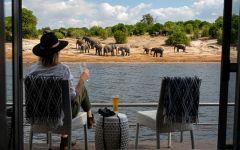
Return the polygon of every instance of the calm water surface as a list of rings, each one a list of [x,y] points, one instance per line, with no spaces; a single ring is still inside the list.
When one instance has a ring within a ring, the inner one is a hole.
[[[202,82],[200,92],[200,102],[218,102],[219,98],[220,76],[220,63],[214,63],[165,63],[161,64],[149,63],[138,64],[122,63],[113,64],[109,63],[103,63],[99,64],[93,63],[88,63],[87,66],[91,73],[90,77],[87,83],[90,99],[92,103],[111,102],[112,95],[119,95],[120,99],[120,102],[134,103],[139,102],[158,102],[160,91],[161,80],[165,76],[197,76],[202,79]],[[200,122],[217,122],[218,109],[213,107],[201,107],[199,112]],[[197,127],[196,138],[202,139],[206,137],[212,138],[216,138],[217,126],[206,127],[202,126]],[[135,112],[138,110],[147,110],[150,108],[120,108],[120,112],[126,113],[128,117],[130,124],[135,124]],[[74,77],[75,84],[78,81],[80,73],[82,69],[81,64],[77,63],[66,63],[68,64]],[[146,139],[155,139],[155,133],[150,130],[143,128],[140,133],[141,138]],[[7,78],[11,79],[11,64],[7,62]],[[8,87],[8,99],[11,100],[11,81],[7,81]],[[28,73],[30,64],[24,64],[24,74]],[[135,132],[133,127],[130,132],[131,138],[134,138]],[[82,129],[73,132],[76,136],[80,131],[82,135]],[[94,139],[94,135],[92,132],[89,137],[91,141]],[[94,108],[92,112],[96,113],[98,108]],[[42,139],[41,135],[35,138]]]

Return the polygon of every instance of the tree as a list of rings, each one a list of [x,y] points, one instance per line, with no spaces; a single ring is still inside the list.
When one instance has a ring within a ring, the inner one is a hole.
[[[152,25],[148,28],[148,32],[150,35],[154,33],[155,32],[160,32],[158,31],[163,30],[163,25],[159,23],[155,23],[157,24]]]
[[[192,34],[193,32],[193,25],[189,23],[189,25],[188,23],[185,27],[185,32],[188,34]]]
[[[64,37],[64,36],[61,32],[57,31],[59,32],[55,32],[56,37],[59,39],[63,39]]]
[[[233,15],[232,18],[232,23],[231,38],[231,44],[236,45],[237,44],[238,36],[238,25],[240,21],[240,16],[236,15]]]
[[[120,23],[112,27],[112,31],[113,35],[116,31],[121,31],[125,33],[128,33],[127,27],[122,23]]]
[[[209,35],[209,31],[210,25],[205,24],[202,28],[201,37],[208,37]]]
[[[94,36],[100,36],[100,33],[102,29],[102,27],[98,26],[94,26],[89,29],[91,35]]]
[[[209,36],[212,38],[218,39],[219,38],[219,34],[218,33],[220,32],[218,32],[220,29],[218,25],[214,23],[214,24],[211,25],[209,29]]]
[[[167,46],[168,45],[172,45],[181,44],[190,45],[190,40],[187,36],[186,33],[179,30],[176,30],[172,32],[172,33],[165,42]]]
[[[164,27],[164,30],[170,31],[168,32],[172,32],[176,26],[176,23],[175,23],[171,21],[166,21],[168,22],[165,22],[163,29]]]
[[[148,29],[148,24],[147,23],[139,22],[138,23],[137,22],[133,31],[134,35],[144,35]]]
[[[215,21],[215,25],[219,28],[223,28],[223,17],[222,16],[218,17]]]
[[[117,31],[115,31],[114,36],[116,43],[121,44],[127,43],[127,33],[123,32],[119,30]]]
[[[65,38],[67,35],[67,29],[62,27],[59,29],[59,33],[60,31],[64,36]]]
[[[38,35],[36,27],[37,23],[37,19],[36,16],[34,16],[32,11],[25,8],[22,8],[22,30],[23,38],[36,38]]]
[[[153,24],[154,22],[153,16],[150,14],[146,14],[142,16],[142,20],[139,22],[145,23],[149,25]]]
[[[104,40],[108,38],[108,33],[106,29],[101,29],[100,32],[100,37]]]
[[[11,30],[12,24],[12,18],[10,17],[5,17],[5,30],[6,34],[5,32],[6,36],[6,41],[11,41],[12,39],[12,30],[11,32],[12,28]]]
[[[126,29],[127,27],[128,35],[133,35],[134,27],[133,25],[125,25]]]
[[[82,36],[88,35],[88,32],[83,28],[68,28],[67,31],[67,35],[68,37],[72,37],[76,38]]]

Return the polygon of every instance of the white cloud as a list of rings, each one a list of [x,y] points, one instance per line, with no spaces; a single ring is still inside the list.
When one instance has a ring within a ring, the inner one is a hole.
[[[67,27],[89,27],[95,25],[99,25],[104,27],[113,25],[121,22],[122,23],[133,24],[140,20],[142,16],[147,13],[151,13],[162,23],[169,20],[175,21],[180,20],[199,19],[211,21],[215,20],[217,16],[222,15],[223,8],[223,0],[195,0],[191,5],[187,6],[177,7],[157,8],[150,3],[140,3],[134,6],[122,5],[115,5],[106,2],[102,3],[94,3],[87,0],[23,0],[23,6],[33,11],[34,15],[36,15],[38,19],[38,26],[39,28],[48,26],[52,28]],[[7,15],[11,15],[11,2],[5,2],[7,9],[5,10]]]
[[[182,6],[184,7],[175,8],[171,7],[165,8],[153,9],[152,8],[151,13],[156,16],[160,19],[165,21],[170,20],[187,20],[191,19],[195,16],[194,12],[191,8],[187,6]]]
[[[160,18],[158,19],[163,22],[170,20],[175,21],[183,21],[191,19],[199,19],[206,20],[211,22],[215,20],[218,16],[222,15],[223,11],[223,0],[196,0],[191,6],[175,7],[161,8],[155,9],[151,9],[151,13],[156,16]]]
[[[111,18],[116,17],[118,21],[119,20],[126,21],[128,19],[127,8],[123,6],[119,5],[113,6],[108,3],[102,3],[100,6],[100,10],[102,10],[102,14],[109,18]]]

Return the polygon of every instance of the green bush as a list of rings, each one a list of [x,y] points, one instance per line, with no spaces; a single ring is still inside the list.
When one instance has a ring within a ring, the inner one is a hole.
[[[201,37],[208,37],[209,35],[209,30],[210,26],[208,25],[204,25],[203,27],[202,25]]]
[[[63,39],[64,37],[64,35],[60,32],[55,32],[55,36],[56,35],[58,39]]]
[[[187,24],[185,27],[185,32],[188,34],[192,34],[193,32],[193,28],[192,24]]]
[[[71,28],[67,29],[67,36],[70,37],[77,38],[78,37],[87,35],[86,31],[84,29],[76,28]]]
[[[134,35],[143,35],[147,32],[148,28],[148,24],[147,23],[139,22],[138,23],[137,22],[133,31]]]
[[[123,31],[117,30],[119,31],[115,31],[114,36],[116,43],[121,44],[127,43],[127,33],[121,32]]]
[[[100,29],[100,37],[104,40],[108,38],[108,33],[106,29],[102,29],[101,31]]]
[[[11,42],[12,40],[12,33],[8,31],[7,30],[5,34],[6,40],[7,42]]]
[[[218,31],[222,29],[218,27],[217,24],[213,23],[215,24],[211,24],[213,25],[209,28],[209,36],[212,38],[218,39],[220,35],[219,33],[220,32]]]
[[[98,26],[94,26],[89,29],[91,35],[94,36],[100,36],[100,33],[102,29],[103,28]]]
[[[124,23],[120,23],[116,25],[111,28],[112,30],[113,35],[116,31],[121,31],[125,33],[129,33],[128,32],[126,25],[122,24]]]
[[[193,34],[192,39],[196,40],[199,39],[200,35],[198,28],[197,30],[196,28],[193,32]]]
[[[175,30],[177,31],[173,31],[172,33],[165,42],[167,46],[168,45],[183,44],[187,45],[188,47],[190,44],[190,40],[187,36],[186,33],[182,32],[183,31]]]
[[[222,44],[222,30],[219,30],[218,32],[219,36],[217,40],[218,44]]]
[[[163,25],[159,23],[156,23],[156,24],[150,26],[149,25],[148,32],[150,35],[154,33],[154,32],[158,32],[163,29]]]

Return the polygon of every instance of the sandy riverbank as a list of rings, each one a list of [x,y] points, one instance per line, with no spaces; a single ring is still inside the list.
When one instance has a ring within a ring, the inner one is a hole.
[[[121,55],[115,56],[99,56],[95,55],[95,50],[91,49],[89,53],[80,53],[76,48],[76,39],[70,39],[72,38],[63,39],[69,41],[69,45],[65,49],[61,51],[60,56],[60,60],[66,62],[126,62],[131,62],[129,63],[138,62],[219,62],[221,58],[221,46],[217,44],[217,41],[213,39],[201,39],[191,42],[191,46],[187,47],[186,52],[181,51],[178,53],[174,53],[173,47],[164,45],[164,42],[167,38],[162,36],[156,37],[151,37],[146,35],[144,36],[137,36],[129,37],[127,45],[131,47],[131,56],[119,56]],[[28,40],[24,39],[23,42],[23,62],[32,62],[37,60],[37,57],[32,54],[32,50],[33,46],[39,43],[39,39],[32,40]],[[162,46],[164,49],[163,57],[153,57],[153,55],[147,55],[143,53],[143,47],[147,47],[151,48],[156,47]],[[6,58],[11,60],[11,44],[6,42]],[[114,43],[114,38],[109,38],[105,40],[101,40],[102,44]],[[234,58],[237,53],[233,51],[232,54]]]

